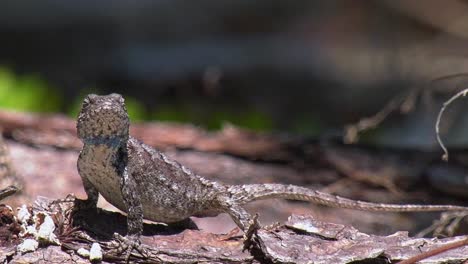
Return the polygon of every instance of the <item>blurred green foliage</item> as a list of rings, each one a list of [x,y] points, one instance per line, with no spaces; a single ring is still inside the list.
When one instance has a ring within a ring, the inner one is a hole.
[[[147,119],[147,115],[144,106],[139,102],[135,99],[127,96],[123,96],[125,97],[125,102],[129,116],[130,116],[131,120],[136,121],[141,121]],[[97,94],[102,94],[99,89],[95,88],[87,88],[82,90],[74,101],[68,109],[67,113],[70,117],[74,117],[78,116],[79,111],[80,111],[83,100],[87,95],[92,93]]]
[[[125,104],[128,112],[129,118],[133,121],[141,121],[148,120],[149,118],[146,110],[142,103],[141,103],[137,100],[131,97],[126,96],[125,99]]]
[[[194,123],[211,130],[219,129],[226,123],[230,123],[242,127],[258,131],[267,131],[272,129],[273,125],[271,118],[267,115],[253,109],[234,109],[231,107],[218,106],[206,104],[202,105],[191,102],[171,104],[166,104],[158,105],[156,110],[149,111],[142,103],[131,97],[124,95],[128,112],[132,121],[154,120],[187,123]],[[23,75],[16,74],[11,70],[5,67],[0,67],[0,108],[34,112],[54,112],[65,111],[70,117],[75,118],[80,110],[82,101],[85,96],[90,93],[94,93],[101,94],[98,88],[91,88],[83,89],[78,97],[74,99],[71,104],[65,100],[59,90],[53,87],[38,75],[31,74]]]
[[[224,124],[227,123],[257,131],[267,131],[271,130],[273,126],[271,118],[262,113],[252,109],[235,110],[226,108],[207,105],[202,106],[194,104],[185,103],[181,105],[159,105],[157,109],[151,116],[153,120],[167,121],[185,123],[193,123],[211,130],[217,130],[223,127]]]
[[[260,112],[253,110],[246,109],[247,111],[238,112],[228,111],[215,111],[210,119],[209,117],[208,128],[211,129],[218,129],[222,127],[224,123],[228,122],[237,126],[244,127],[257,131],[266,131],[272,129],[272,124],[271,120],[265,115]]]
[[[161,104],[163,105],[159,105],[157,110],[151,114],[150,118],[154,120],[174,122],[184,123],[186,122],[190,122],[190,120],[197,115],[192,112],[192,113],[184,106],[177,105],[177,106],[173,105],[169,105]]]
[[[0,107],[3,108],[26,111],[41,112],[55,112],[60,110],[61,102],[58,91],[53,88],[51,88],[49,84],[38,76],[33,74],[23,75],[16,75],[10,70],[4,67],[0,67]]]
[[[312,115],[312,117],[309,113],[309,115],[302,115],[304,116],[299,115],[291,118],[293,118],[293,120],[291,130],[296,133],[300,134],[313,135],[318,135],[322,132],[324,131],[323,123],[322,122],[319,116]]]
[[[68,108],[66,114],[67,112],[67,115],[73,118],[77,117],[79,112],[80,111],[83,100],[87,94],[94,93],[98,93],[98,90],[94,88],[88,88],[81,90],[78,97],[74,98],[73,103],[70,104]]]

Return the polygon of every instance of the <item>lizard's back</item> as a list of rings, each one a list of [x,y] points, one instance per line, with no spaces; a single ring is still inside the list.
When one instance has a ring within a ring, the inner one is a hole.
[[[225,186],[209,181],[195,174],[191,171],[178,163],[170,159],[162,153],[130,136],[127,146],[128,152],[128,161],[127,168],[130,174],[134,178],[139,190],[145,218],[156,221],[171,222],[179,221],[201,212],[208,210],[211,204],[216,202],[217,193]]]
[[[122,173],[119,169],[119,164],[125,164],[129,177],[133,177],[136,184],[136,188],[140,196],[144,218],[150,220],[162,222],[177,222],[196,214],[206,215],[211,203],[215,203],[217,194],[225,186],[207,180],[195,174],[183,166],[167,157],[162,153],[130,136],[127,143],[127,151],[115,151],[111,147],[104,145],[89,147],[85,146],[80,155],[78,166],[80,173],[88,178],[106,200],[121,210],[126,211],[125,205],[120,188],[120,181]]]

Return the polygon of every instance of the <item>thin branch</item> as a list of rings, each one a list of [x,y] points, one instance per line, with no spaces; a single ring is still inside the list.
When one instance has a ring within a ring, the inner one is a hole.
[[[20,190],[15,186],[12,185],[0,190],[0,200],[4,200],[3,199],[8,197],[18,192]]]
[[[468,238],[455,242],[449,243],[445,245],[439,247],[420,254],[416,256],[410,258],[408,259],[397,263],[399,264],[413,264],[424,259],[426,259],[433,256],[438,255],[444,252],[467,245],[468,245]]]
[[[396,97],[391,100],[379,111],[371,117],[363,118],[357,122],[359,123],[346,126],[345,131],[344,141],[349,144],[350,143],[355,143],[358,139],[358,135],[362,132],[370,129],[374,129],[384,121],[387,117],[390,114],[400,107],[405,98],[400,95]]]
[[[438,115],[435,127],[437,140],[444,152],[442,158],[444,161],[448,161],[448,151],[441,139],[440,134],[440,130],[439,128],[441,119],[444,112],[448,105],[449,105],[458,98],[462,96],[464,97],[468,93],[468,89],[464,89],[456,94],[444,103]]]
[[[369,117],[363,118],[356,123],[355,124],[347,125],[345,129],[344,142],[349,143],[353,143],[357,142],[360,133],[378,127],[382,122],[386,120],[389,115],[399,109],[401,114],[406,114],[413,110],[417,99],[423,87],[430,86],[437,82],[463,77],[468,77],[468,72],[461,72],[442,76],[426,81],[423,84],[411,89],[409,93],[405,92],[392,98],[384,107],[375,114]]]

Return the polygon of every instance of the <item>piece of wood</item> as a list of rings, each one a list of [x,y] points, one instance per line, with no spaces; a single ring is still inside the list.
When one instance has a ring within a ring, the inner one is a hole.
[[[417,160],[424,155],[418,154],[415,159],[410,159],[383,149],[377,153],[357,146],[344,149],[328,144],[319,145],[311,141],[284,140],[290,138],[272,134],[245,132],[237,128],[228,128],[235,136],[223,136],[216,132],[208,132],[192,126],[153,122],[135,125],[135,136],[142,138],[157,147],[162,145],[165,153],[197,173],[209,179],[231,184],[266,183],[278,183],[293,184],[318,189],[329,186],[332,192],[348,198],[379,202],[394,203],[414,203],[453,204],[457,202],[422,190],[412,197],[411,194],[397,195],[388,192],[384,189],[374,188],[352,180],[343,180],[343,176],[354,179],[357,174],[378,178],[386,175],[400,184],[404,181],[405,185],[418,180],[427,160]],[[5,201],[14,207],[26,203],[32,203],[35,196],[43,194],[57,199],[73,192],[80,198],[86,198],[76,167],[76,162],[81,143],[75,136],[75,120],[59,115],[41,115],[0,111],[0,124],[7,137],[6,143],[9,147],[13,167],[23,179],[25,191],[19,196],[8,197]],[[265,224],[284,220],[292,213],[306,214],[311,213],[320,219],[345,224],[351,224],[363,231],[379,234],[386,234],[400,230],[418,232],[430,224],[439,214],[380,214],[322,207],[313,204],[275,200],[267,200],[254,203],[248,206],[249,211],[260,213],[260,221]],[[235,226],[229,217],[222,215],[216,218],[194,219],[200,226],[214,233],[226,232]],[[259,139],[263,142],[271,142],[272,148],[265,148],[263,154],[255,149],[259,146],[251,143]],[[108,209],[113,209],[101,198],[98,206]],[[245,151],[234,151],[237,144],[244,146]],[[198,142],[212,142],[207,146],[219,146],[210,148]],[[407,182],[398,177],[403,176],[411,180]],[[348,164],[345,169],[340,169],[340,165]],[[279,156],[268,151],[283,153]],[[251,152],[245,147],[250,146]]]
[[[144,256],[136,250],[132,252],[130,262],[135,263],[197,263],[201,262],[216,263],[362,263],[368,264],[402,260],[466,238],[467,237],[456,237],[441,239],[410,238],[406,232],[398,232],[388,236],[380,236],[365,234],[352,227],[320,221],[308,216],[292,215],[286,223],[269,230],[261,229],[255,230],[250,251],[243,251],[243,236],[217,235],[198,230],[191,230],[169,225],[146,224],[142,239],[143,245],[148,254]],[[115,242],[112,238],[114,232],[124,233],[126,228],[125,216],[118,213],[101,210],[70,213],[73,202],[59,202],[40,196],[32,207],[33,214],[40,212],[52,216],[56,225],[55,233],[61,244],[61,248],[43,243],[41,247],[34,252],[18,254],[12,244],[19,244],[23,239],[17,239],[9,244],[0,243],[0,252],[5,252],[4,257],[13,262],[38,261],[62,262],[67,263],[72,262],[85,263],[83,258],[77,257],[76,253],[79,248],[89,249],[93,242],[98,242],[103,250],[104,263],[124,263],[124,256],[117,251]],[[461,262],[467,259],[468,245],[461,246],[423,260],[419,263]],[[7,217],[11,220],[9,225],[18,224],[12,214],[2,214],[0,218],[4,219]],[[15,230],[12,236],[18,236],[19,230]],[[40,219],[38,223],[30,223],[40,226]]]

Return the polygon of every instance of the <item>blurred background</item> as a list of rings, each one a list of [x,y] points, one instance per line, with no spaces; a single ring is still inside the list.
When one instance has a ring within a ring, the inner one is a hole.
[[[440,160],[441,150],[435,139],[436,116],[445,101],[468,85],[468,0],[368,0],[340,1],[218,0],[180,1],[119,0],[83,1],[25,0],[0,2],[0,108],[26,112],[61,113],[70,117],[14,115],[7,111],[0,111],[0,126],[10,149],[13,165],[24,178],[27,196],[23,201],[32,202],[38,194],[60,199],[72,192],[84,198],[81,180],[76,170],[76,160],[81,144],[75,135],[75,120],[84,96],[89,93],[119,93],[124,94],[136,137],[158,148],[203,176],[233,184],[267,182],[291,183],[363,200],[400,203],[466,204],[468,178],[467,173],[468,120],[466,99],[457,100],[447,109],[441,124],[442,138],[454,155],[448,165]],[[399,230],[420,230],[433,220],[425,215],[413,214],[413,218],[328,210],[305,203],[276,202],[260,203],[262,219],[266,222],[282,221],[292,213],[311,213],[333,221],[349,223],[377,233],[387,233]],[[235,225],[225,216],[224,222],[214,219],[219,232],[226,232]],[[189,124],[185,126],[162,123],[138,125],[142,121],[168,121]],[[359,142],[363,145],[341,145],[343,137],[347,142]],[[247,133],[235,127],[268,133]]]
[[[459,0],[439,1],[435,0],[313,1],[288,1],[202,0],[191,3],[186,1],[112,0],[79,2],[46,0],[39,1],[3,1],[0,10],[0,107],[39,112],[62,112],[75,117],[84,95],[91,92],[102,94],[116,92],[125,95],[132,120],[167,120],[193,123],[207,129],[219,129],[225,122],[260,131],[283,131],[314,136],[326,133],[341,133],[343,126],[376,113],[395,97],[413,95],[411,113],[402,116],[398,108],[380,128],[362,138],[369,142],[398,147],[435,148],[434,129],[435,116],[442,103],[439,94],[444,100],[466,86],[467,73],[468,2]],[[457,110],[453,117],[458,129],[450,129],[449,144],[465,144],[466,140],[461,132],[464,116]],[[429,81],[448,75],[457,76],[434,82]]]

